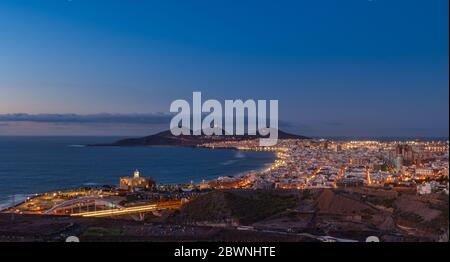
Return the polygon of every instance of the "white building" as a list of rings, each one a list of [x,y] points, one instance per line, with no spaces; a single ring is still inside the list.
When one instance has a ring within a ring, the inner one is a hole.
[[[430,183],[425,183],[421,185],[418,185],[417,187],[417,191],[420,195],[431,194],[432,192],[432,187]]]

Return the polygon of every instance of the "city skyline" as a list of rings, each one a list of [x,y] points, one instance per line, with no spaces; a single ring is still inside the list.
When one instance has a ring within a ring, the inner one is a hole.
[[[278,99],[280,104],[280,128],[307,136],[384,137],[448,137],[448,1],[394,1],[368,0],[309,2],[287,1],[280,3],[265,1],[234,3],[195,1],[188,4],[181,1],[157,2],[85,1],[81,0],[37,2],[25,0],[0,2],[0,58],[0,135],[145,135],[169,128],[160,116],[167,114],[172,100],[189,98],[193,91],[200,91],[209,99]],[[90,119],[86,121],[39,119],[43,114],[70,114]],[[18,112],[34,116],[28,121],[7,117]],[[104,112],[112,116],[108,122],[95,117]],[[135,114],[145,115],[144,120],[136,119]]]
[[[148,242],[152,250],[126,252],[161,257],[216,258],[303,257],[302,243],[328,243],[333,242],[434,243],[449,242],[449,0],[245,0],[241,1],[209,0],[2,0],[0,6],[0,242]],[[341,253],[348,259],[384,252],[345,250],[325,252],[310,249],[306,248],[316,256]],[[436,257],[436,251],[418,251],[424,257]],[[418,256],[410,252],[398,251],[400,255]]]

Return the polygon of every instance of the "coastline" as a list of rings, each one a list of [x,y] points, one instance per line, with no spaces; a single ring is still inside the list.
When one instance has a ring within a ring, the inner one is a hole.
[[[23,190],[15,191],[15,190],[10,193],[3,196],[0,202],[0,211],[10,208],[24,202],[29,197],[46,193],[47,192],[66,191],[89,185],[86,183],[75,184],[72,182],[67,182],[67,185],[61,185],[49,186],[49,190],[42,187],[25,191]],[[277,160],[277,156],[275,152],[271,152],[270,156],[257,166],[245,171],[237,170],[232,171],[230,169],[235,169],[239,167],[234,163],[227,165],[226,169],[231,171],[227,174],[219,174],[211,176],[206,175],[203,179],[195,178],[196,184],[203,180],[206,181],[215,181],[221,177],[244,177],[253,173],[260,173],[265,171]],[[168,145],[166,146],[146,146],[145,148],[151,147],[156,148],[185,148],[198,149],[208,151],[213,149],[201,146],[190,147],[182,146],[174,146]],[[92,147],[78,146],[82,143],[67,143],[64,147],[69,148],[69,150],[85,150],[82,148],[90,148]],[[168,185],[185,186],[189,185],[188,181],[184,182],[169,183],[162,181],[160,185]],[[102,178],[98,179],[94,177],[91,181],[99,185],[108,184],[117,186],[117,183],[108,183],[98,182],[98,180],[102,180]],[[218,149],[237,152],[242,152],[248,150],[241,150],[237,148],[233,148],[214,148]],[[230,160],[234,161],[236,158],[236,162],[249,161],[245,159],[249,156],[245,156],[244,158],[237,157]],[[219,163],[213,170],[219,170],[223,168]],[[14,204],[11,200],[15,197]],[[131,169],[135,167],[134,166],[129,168]]]
[[[269,163],[264,164],[261,168],[256,169],[248,171],[241,172],[235,175],[230,176],[233,177],[244,177],[250,175],[254,173],[264,173],[269,171],[271,166],[276,162],[276,160],[280,159],[281,158],[277,157],[275,152],[273,152],[274,154],[273,159],[274,160]],[[243,150],[235,149],[233,150],[241,151]],[[214,179],[211,181],[217,180],[217,179],[218,178]],[[247,151],[249,150],[244,150]]]

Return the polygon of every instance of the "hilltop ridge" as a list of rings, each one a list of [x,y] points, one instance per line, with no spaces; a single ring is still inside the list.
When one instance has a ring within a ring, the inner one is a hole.
[[[169,129],[167,130],[156,134],[138,138],[130,138],[121,140],[108,144],[96,144],[90,146],[161,146],[165,145],[172,146],[197,146],[202,144],[212,142],[231,141],[254,140],[252,139],[266,138],[267,136],[260,135],[258,131],[257,135],[253,136],[247,134],[243,135],[220,135],[222,136],[212,135],[211,136],[205,135],[202,131],[202,135],[197,136],[191,135],[184,135],[174,136]],[[308,137],[304,136],[287,133],[280,130],[278,132],[278,139],[309,139]]]

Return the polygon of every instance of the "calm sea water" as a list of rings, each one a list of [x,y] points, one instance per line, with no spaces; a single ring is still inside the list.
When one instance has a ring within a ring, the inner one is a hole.
[[[195,182],[216,178],[220,176],[235,175],[245,172],[262,168],[273,161],[274,155],[269,152],[239,152],[231,150],[216,150],[175,147],[84,147],[79,145],[98,143],[106,143],[114,141],[119,138],[106,137],[0,137],[0,205],[11,204],[13,195],[17,202],[28,194],[38,193],[56,189],[64,189],[93,184],[109,184],[118,185],[119,177],[130,175],[136,169],[141,171],[142,176],[151,176],[159,183],[168,183],[175,184]]]

